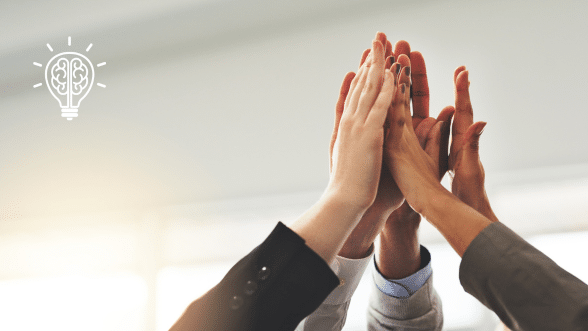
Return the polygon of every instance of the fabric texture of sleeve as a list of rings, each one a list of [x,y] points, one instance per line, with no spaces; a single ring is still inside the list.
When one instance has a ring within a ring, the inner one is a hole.
[[[350,259],[339,256],[338,255],[331,266],[340,280],[339,286],[327,297],[323,303],[296,328],[296,331],[340,331],[343,327],[346,320],[348,307],[351,299],[364,273],[374,254],[373,245],[370,254],[364,258],[360,259]]]
[[[443,325],[443,317],[441,301],[433,286],[432,270],[430,264],[431,259],[430,254],[426,248],[421,245],[422,268],[414,274],[401,280],[387,280],[380,274],[374,260],[372,291],[370,297],[367,315],[368,330],[372,331],[389,330],[441,330]]]
[[[220,331],[243,330],[294,330],[300,321],[315,310],[339,283],[339,279],[324,260],[307,246],[302,238],[280,222],[263,243],[234,265],[221,282],[202,297],[191,304],[185,312],[196,314],[197,325],[185,329]]]
[[[588,330],[588,286],[577,278],[560,267],[556,263],[500,222],[494,222],[483,230],[470,244],[463,255],[459,275],[461,283],[465,290],[497,314],[504,323],[513,330]]]
[[[389,296],[400,298],[407,298],[421,288],[432,274],[431,261],[431,257],[429,251],[422,245],[420,246],[421,262],[421,268],[413,274],[400,280],[387,279],[381,274],[374,260],[374,266],[373,275],[375,284],[381,291]]]

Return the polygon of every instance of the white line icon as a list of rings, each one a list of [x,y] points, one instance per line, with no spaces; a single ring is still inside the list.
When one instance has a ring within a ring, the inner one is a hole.
[[[45,82],[50,92],[58,101],[62,111],[62,116],[70,120],[78,116],[78,109],[81,102],[88,94],[94,83],[94,67],[91,61],[85,55],[75,52],[62,52],[52,57],[45,67]],[[34,66],[42,67],[42,64],[33,61]],[[48,49],[53,53],[53,48],[47,43]],[[97,86],[105,88],[105,84],[97,83]],[[43,83],[39,83],[32,86],[35,88],[39,87]],[[68,37],[68,46],[71,46],[71,37]],[[91,43],[86,50],[87,53],[93,45]],[[97,65],[100,67],[107,63],[103,62]]]

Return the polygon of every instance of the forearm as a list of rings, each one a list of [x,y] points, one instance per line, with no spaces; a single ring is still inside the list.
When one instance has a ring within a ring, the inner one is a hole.
[[[489,219],[464,203],[440,185],[436,188],[423,193],[423,196],[427,196],[426,203],[419,208],[422,214],[432,225],[436,227],[458,254],[462,256],[469,245],[476,236],[486,227],[492,223]]]
[[[343,245],[349,235],[362,217],[366,210],[345,201],[338,196],[327,195],[322,198],[291,225],[290,228],[292,230],[305,240],[307,246],[309,247],[330,264]]]
[[[391,214],[380,236],[380,243],[376,257],[376,262],[380,272],[386,279],[402,279],[418,271],[421,265],[420,246],[418,239],[418,228],[420,224],[420,215],[408,207],[408,205],[403,205],[398,210]]]
[[[376,238],[380,233],[390,214],[390,213],[384,213],[371,207],[365,212],[361,220],[353,230],[345,242],[338,255],[349,259],[361,259],[368,256]]]

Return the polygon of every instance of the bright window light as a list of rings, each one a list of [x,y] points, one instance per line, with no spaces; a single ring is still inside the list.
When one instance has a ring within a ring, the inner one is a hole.
[[[156,331],[167,331],[179,317],[190,303],[204,294],[210,289],[219,283],[236,261],[231,262],[203,264],[191,267],[168,267],[159,272],[157,279],[157,313],[156,317],[157,323]]]
[[[69,276],[0,281],[0,310],[2,314],[0,321],[0,330],[21,331],[39,330],[58,331],[119,331],[134,331],[144,330],[144,314],[147,295],[147,288],[145,282],[140,277],[130,274],[115,275],[99,277]]]

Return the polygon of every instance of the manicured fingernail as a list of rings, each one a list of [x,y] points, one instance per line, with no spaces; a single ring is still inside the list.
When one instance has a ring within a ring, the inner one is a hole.
[[[407,86],[403,83],[401,87],[401,92],[404,93],[405,93],[406,87]]]
[[[395,65],[397,66],[396,67],[395,71],[396,69],[396,74],[394,75],[398,76],[398,73],[399,75],[401,69],[401,65],[399,63]]]
[[[406,67],[405,68],[405,72],[406,76],[409,76],[410,78],[410,67],[408,66]]]
[[[478,126],[476,134],[479,135],[481,135],[482,134],[484,130],[486,125],[487,125],[487,122],[482,122],[483,124],[479,126]]]

